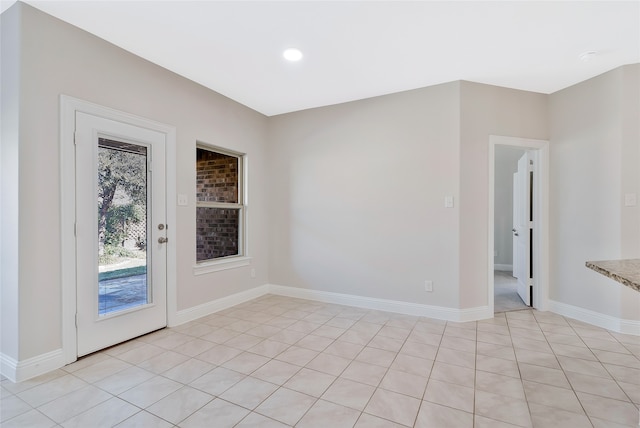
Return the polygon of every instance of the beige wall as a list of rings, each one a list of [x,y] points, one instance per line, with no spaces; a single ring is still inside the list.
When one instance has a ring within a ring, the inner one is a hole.
[[[273,117],[269,121],[270,136],[271,190],[270,280],[274,284],[454,308],[458,306],[458,208],[444,208],[444,195],[458,197],[459,179],[459,83],[455,82],[412,91]],[[434,280],[434,292],[423,291],[426,279]]]
[[[23,25],[21,32],[21,95],[19,181],[20,192],[19,255],[19,283],[3,283],[3,288],[19,289],[19,359],[25,359],[61,348],[60,218],[59,151],[59,96],[63,94],[175,126],[177,131],[176,165],[177,173],[176,192],[189,195],[189,206],[178,206],[176,230],[177,242],[177,298],[179,311],[264,284],[268,281],[267,251],[266,172],[265,155],[266,117],[216,93],[155,65],[24,4],[14,5],[23,11]],[[195,150],[196,140],[246,153],[249,159],[250,213],[250,247],[257,278],[251,278],[249,267],[198,276],[193,275],[192,267],[195,263]]]
[[[0,349],[3,355],[18,361],[19,339],[16,327],[18,323],[18,308],[19,294],[18,285],[19,241],[18,236],[19,214],[19,166],[18,162],[20,149],[19,141],[20,79],[20,41],[21,19],[19,8],[11,8],[0,16],[1,45],[0,78],[1,95],[0,100],[1,123],[0,166],[0,285]]]
[[[460,257],[459,261],[460,279],[460,308],[469,308],[487,305],[488,269],[488,225],[489,135],[496,135],[546,140],[549,136],[547,112],[547,95],[468,82],[461,83],[460,169]]]
[[[640,66],[634,65],[619,68],[550,95],[551,140],[550,148],[551,168],[550,174],[551,188],[550,212],[552,241],[551,246],[550,299],[623,319],[640,320],[640,296],[636,293],[584,267],[585,261],[640,257],[640,207],[624,207],[624,193],[640,193],[639,165],[640,135],[639,125],[640,81]]]

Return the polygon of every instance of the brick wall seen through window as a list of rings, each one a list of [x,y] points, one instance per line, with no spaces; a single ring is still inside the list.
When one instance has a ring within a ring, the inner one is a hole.
[[[201,262],[225,257],[242,255],[242,238],[243,212],[241,179],[242,157],[219,152],[198,146],[196,160],[196,261]]]

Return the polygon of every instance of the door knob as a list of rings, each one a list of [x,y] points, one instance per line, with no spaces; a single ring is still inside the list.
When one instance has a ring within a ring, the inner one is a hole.
[[[516,232],[515,231],[514,236],[518,236],[520,235]]]
[[[158,243],[161,244],[166,243],[168,242],[168,238],[164,237],[159,237],[158,239]]]

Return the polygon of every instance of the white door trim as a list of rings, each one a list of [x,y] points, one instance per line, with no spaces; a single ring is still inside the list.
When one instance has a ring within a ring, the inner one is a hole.
[[[492,315],[494,311],[494,230],[495,191],[494,187],[495,181],[495,146],[500,145],[517,147],[532,150],[534,161],[537,165],[537,173],[534,177],[534,236],[533,244],[534,248],[534,264],[533,269],[534,273],[533,288],[534,307],[539,310],[544,311],[548,310],[549,288],[549,142],[545,140],[528,139],[524,138],[490,135],[489,140],[489,164],[488,243],[488,306]]]
[[[61,246],[62,344],[65,365],[77,360],[76,301],[76,270],[75,237],[75,159],[74,140],[76,111],[82,112],[141,127],[155,130],[166,135],[166,182],[168,238],[167,255],[167,323],[171,324],[177,313],[176,272],[176,163],[176,131],[175,127],[64,95],[60,95],[60,186],[61,190],[60,209],[61,216],[60,233]]]

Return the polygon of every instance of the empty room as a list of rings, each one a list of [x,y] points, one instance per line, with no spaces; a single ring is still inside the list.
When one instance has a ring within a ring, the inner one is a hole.
[[[87,1],[3,1],[1,18],[0,275],[0,425],[6,427],[637,427],[640,402],[640,57],[640,1],[565,2],[404,1]]]

